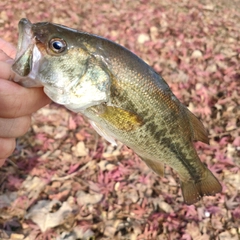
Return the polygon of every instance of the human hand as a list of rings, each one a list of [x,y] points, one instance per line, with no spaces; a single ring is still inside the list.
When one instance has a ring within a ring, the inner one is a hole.
[[[13,79],[11,68],[12,63],[16,53],[16,50],[14,46],[0,38],[0,168],[4,163],[6,158],[11,155],[14,150],[16,145],[15,140],[18,137],[25,134],[27,132],[31,122],[31,114],[47,104],[51,102],[51,101],[44,93],[42,88],[25,88],[9,80],[9,79]]]

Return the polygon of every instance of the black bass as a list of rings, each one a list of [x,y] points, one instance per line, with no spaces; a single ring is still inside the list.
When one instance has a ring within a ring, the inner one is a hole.
[[[28,19],[22,19],[19,23],[19,38],[17,55],[12,68],[15,73],[15,81],[26,87],[36,87],[43,86],[46,94],[55,102],[63,105],[72,111],[81,113],[87,117],[96,131],[114,145],[116,139],[128,146],[156,173],[163,176],[164,172],[164,164],[167,164],[177,172],[181,181],[182,192],[186,204],[192,204],[198,201],[203,195],[213,195],[222,191],[221,185],[208,168],[201,162],[192,141],[200,141],[208,143],[207,133],[202,123],[178,100],[162,77],[157,74],[153,69],[137,56],[125,48],[111,41],[95,35],[75,30],[64,26],[46,22],[32,24]]]

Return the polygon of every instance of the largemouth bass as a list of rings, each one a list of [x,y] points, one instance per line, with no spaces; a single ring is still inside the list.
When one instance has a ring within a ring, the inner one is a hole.
[[[19,21],[19,38],[17,55],[12,68],[15,73],[14,80],[25,87],[38,87],[43,86],[45,93],[55,102],[63,105],[72,111],[81,113],[89,119],[94,129],[114,145],[116,138],[130,148],[156,173],[160,176],[164,176],[164,164],[168,164],[179,174],[183,196],[186,204],[192,204],[198,201],[203,195],[213,195],[220,192],[222,188],[219,182],[211,172],[200,160],[193,144],[194,140],[208,143],[207,133],[202,123],[176,98],[163,78],[158,74],[147,64],[129,50],[107,39],[91,34],[79,31],[60,25],[47,22],[43,22],[32,24],[27,18]]]

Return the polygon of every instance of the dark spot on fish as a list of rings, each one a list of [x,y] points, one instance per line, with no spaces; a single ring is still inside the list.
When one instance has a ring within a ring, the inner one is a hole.
[[[144,126],[146,126],[146,130],[149,131],[152,136],[154,136],[156,132],[158,127],[156,127],[158,126],[153,123],[155,122],[149,122]]]
[[[187,170],[189,174],[195,181],[195,182],[199,182],[200,180],[200,176],[195,167],[191,167],[191,159],[186,159],[186,155],[184,151],[183,147],[180,142],[176,141],[173,142],[173,137],[166,137],[169,136],[173,136],[174,132],[174,129],[168,130],[162,130],[164,129],[158,130],[157,126],[154,122],[150,122],[150,123],[145,124],[146,130],[147,131],[152,135],[157,142],[159,142],[159,145],[165,146],[165,148],[167,148],[171,150],[171,151],[175,156],[183,165]]]

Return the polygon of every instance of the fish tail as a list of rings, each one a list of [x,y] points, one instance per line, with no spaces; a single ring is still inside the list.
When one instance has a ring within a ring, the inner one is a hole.
[[[203,196],[208,195],[206,196],[214,195],[222,191],[222,187],[218,180],[216,178],[209,169],[206,168],[202,178],[199,182],[190,181],[186,182],[181,182],[181,185],[183,197],[186,204],[189,205],[193,204],[200,200]]]

